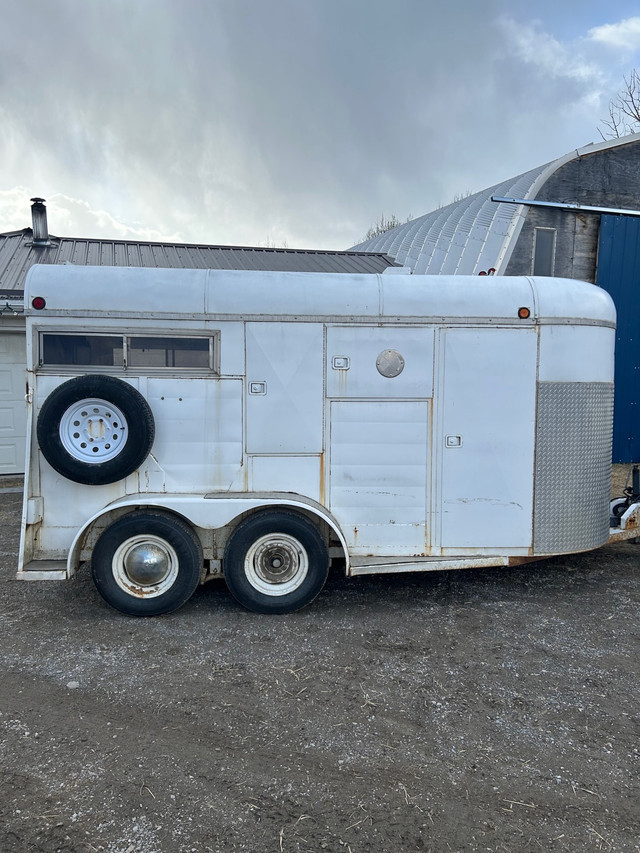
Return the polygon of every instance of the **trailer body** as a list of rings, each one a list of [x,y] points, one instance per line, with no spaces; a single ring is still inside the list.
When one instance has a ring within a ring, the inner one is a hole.
[[[546,556],[595,548],[608,541],[615,311],[608,293],[588,283],[550,278],[334,274],[53,266],[33,266],[26,282],[29,429],[19,579],[69,578],[85,560],[93,560],[97,586],[110,603],[128,612],[163,612],[170,609],[183,564],[197,563],[186,586],[223,574],[237,598],[252,609],[280,612],[304,605],[323,583],[304,593],[316,562],[340,557],[348,575],[513,564]],[[113,601],[99,579],[110,567],[120,598]],[[181,532],[166,546],[164,530],[174,521]],[[145,534],[145,518],[157,520],[155,532]]]

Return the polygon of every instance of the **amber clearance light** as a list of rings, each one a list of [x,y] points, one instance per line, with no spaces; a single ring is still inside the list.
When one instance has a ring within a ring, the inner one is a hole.
[[[530,309],[527,307],[520,307],[518,310],[518,317],[521,319],[526,319],[530,317]]]
[[[32,299],[32,307],[37,310],[41,310],[45,308],[46,302],[44,298],[40,296],[37,296]]]

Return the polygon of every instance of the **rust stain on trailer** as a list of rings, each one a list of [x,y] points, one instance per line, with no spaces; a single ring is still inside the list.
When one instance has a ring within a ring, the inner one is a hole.
[[[319,459],[320,470],[319,473],[319,503],[326,507],[326,487],[325,464],[325,459],[324,452],[321,452]]]
[[[348,378],[348,368],[346,369],[343,368],[338,370],[338,376],[339,396],[343,397],[347,396],[348,388],[347,382]]]
[[[548,559],[550,555],[543,556],[534,556],[512,557],[508,557],[508,567],[514,567],[541,560]]]

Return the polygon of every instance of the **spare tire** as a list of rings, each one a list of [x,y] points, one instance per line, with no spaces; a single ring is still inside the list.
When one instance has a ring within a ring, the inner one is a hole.
[[[118,378],[105,375],[86,375],[68,380],[56,388],[44,402],[37,421],[37,439],[43,455],[51,467],[68,479],[78,483],[96,485],[112,483],[124,478],[136,470],[150,453],[155,434],[154,419],[148,403],[138,391]]]

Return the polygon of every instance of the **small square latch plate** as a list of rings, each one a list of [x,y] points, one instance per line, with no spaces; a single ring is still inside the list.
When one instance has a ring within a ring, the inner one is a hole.
[[[462,436],[458,435],[446,435],[445,438],[445,445],[447,448],[460,447],[462,446]]]
[[[350,366],[350,361],[349,357],[343,356],[334,356],[332,360],[332,368],[335,370],[348,370]]]
[[[249,395],[266,395],[267,391],[267,383],[264,381],[253,381],[249,383]]]

